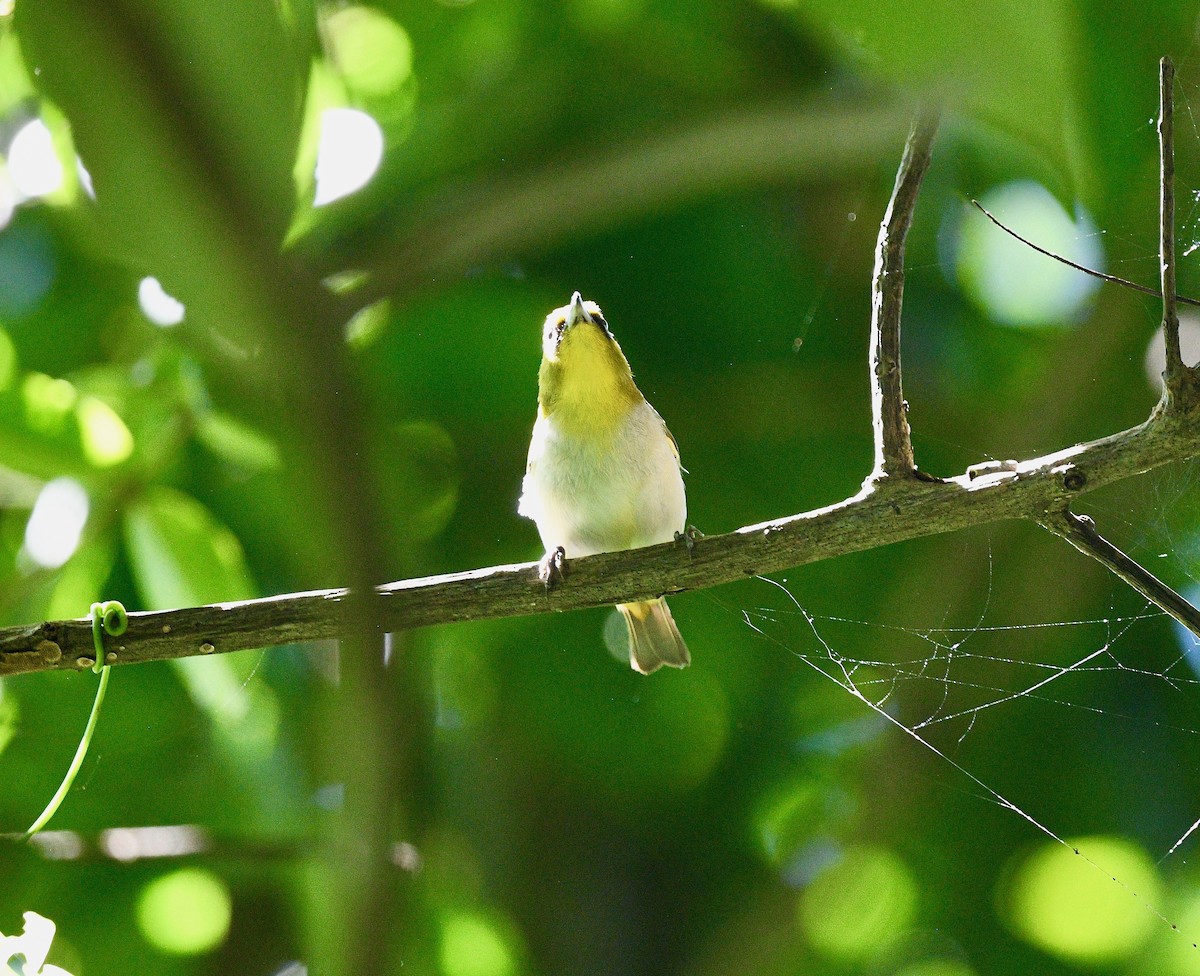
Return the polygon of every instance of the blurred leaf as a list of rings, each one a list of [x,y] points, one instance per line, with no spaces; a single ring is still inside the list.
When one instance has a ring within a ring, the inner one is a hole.
[[[219,321],[218,308],[236,323],[253,316],[253,291],[241,293],[237,238],[248,223],[252,236],[264,241],[281,238],[293,206],[292,174],[307,58],[295,47],[270,0],[235,3],[199,2],[180,4],[150,0],[120,0],[100,5],[75,0],[52,3],[22,3],[17,6],[17,25],[25,54],[41,88],[70,118],[76,145],[92,177],[98,201],[92,211],[107,242],[144,271],[151,271],[192,311]]]
[[[1093,149],[1083,183],[1088,202],[1100,212],[1104,204],[1121,206],[1122,215],[1131,195],[1153,207],[1155,184],[1147,179],[1140,187],[1132,180],[1136,174],[1151,175],[1158,154],[1155,127],[1158,105],[1158,60],[1172,55],[1180,69],[1180,86],[1176,93],[1178,114],[1188,116],[1186,86],[1189,82],[1197,6],[1194,0],[1162,0],[1150,6],[1135,0],[1075,0],[1076,20],[1083,28],[1073,32],[1080,110],[1077,117],[1082,136]],[[1177,130],[1177,149],[1195,153],[1194,139],[1188,138],[1181,117]],[[1147,233],[1153,234],[1152,221]]]
[[[0,391],[8,389],[16,375],[17,361],[16,352],[11,339],[4,330],[0,328]]]
[[[115,545],[112,538],[104,536],[86,541],[56,575],[44,614],[47,619],[54,620],[69,619],[86,616],[92,603],[102,600],[105,596],[103,589],[112,572],[115,560]]]
[[[83,479],[95,472],[84,453],[81,428],[75,409],[79,395],[72,384],[38,373],[31,373],[26,376],[20,388],[0,391],[0,456],[7,467],[47,480],[60,475],[70,475]]]
[[[202,504],[190,496],[171,488],[156,486],[151,488],[127,510],[124,521],[125,539],[136,585],[146,607],[152,609],[168,609],[252,598],[255,594],[240,542]]]
[[[1068,0],[1048,0],[1037,5],[1037,29],[1030,29],[1031,9],[1024,0],[1006,0],[966,6],[953,0],[796,0],[795,7],[807,20],[829,31],[840,46],[860,59],[868,70],[906,89],[949,100],[956,107],[1019,134],[1053,158],[1064,172],[1077,176],[1083,162],[1075,158],[1074,116],[1071,110],[1077,24]]]
[[[4,682],[0,679],[0,753],[2,753],[16,733],[19,726],[20,714],[19,706],[15,696],[6,692]]]
[[[214,410],[206,413],[199,419],[196,430],[197,439],[212,453],[226,461],[248,471],[278,470],[281,464],[280,452],[277,444],[263,433],[229,414]]]
[[[6,114],[22,101],[33,96],[34,92],[28,78],[15,33],[9,31],[0,30],[0,113]]]
[[[411,421],[396,426],[379,444],[385,491],[397,533],[404,539],[429,539],[443,530],[457,508],[460,477],[454,442],[444,429],[430,421]]]

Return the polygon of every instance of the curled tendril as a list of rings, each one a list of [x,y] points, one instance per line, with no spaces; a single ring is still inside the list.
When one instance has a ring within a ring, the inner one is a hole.
[[[128,629],[128,613],[119,601],[108,601],[98,605],[102,620],[104,631],[111,636],[120,636]]]
[[[128,626],[128,613],[118,600],[92,604],[90,612],[95,652],[95,660],[92,666],[93,672],[99,674],[104,666],[105,653],[103,646],[103,632],[113,636],[118,636],[124,633]]]

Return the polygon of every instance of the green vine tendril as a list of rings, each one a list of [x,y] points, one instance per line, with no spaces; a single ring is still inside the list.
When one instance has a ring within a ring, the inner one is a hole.
[[[122,604],[116,600],[102,603],[94,603],[90,609],[95,656],[92,670],[100,675],[95,699],[84,731],[73,759],[60,786],[44,810],[22,836],[27,840],[46,826],[56,812],[70,789],[85,758],[96,727],[108,684],[111,667],[104,663],[105,657],[103,638],[105,633],[115,637],[124,633],[128,626],[128,615]]]

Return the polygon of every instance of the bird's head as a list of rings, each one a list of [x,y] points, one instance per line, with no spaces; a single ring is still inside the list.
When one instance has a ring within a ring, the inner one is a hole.
[[[563,411],[563,417],[587,417],[588,424],[605,423],[620,418],[631,405],[641,399],[626,359],[596,303],[583,300],[579,292],[575,292],[568,304],[551,312],[546,318],[543,331],[543,358],[539,379],[539,398],[544,412]]]
[[[543,333],[543,354],[546,361],[567,366],[584,365],[586,360],[592,356],[603,355],[606,348],[616,344],[599,307],[595,302],[583,300],[577,290],[567,305],[555,309],[546,317]]]

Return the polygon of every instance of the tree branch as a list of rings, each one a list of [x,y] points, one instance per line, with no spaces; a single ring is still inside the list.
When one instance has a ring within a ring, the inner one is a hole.
[[[386,629],[396,630],[457,621],[490,619],[609,605],[709,587],[903,541],[1011,519],[1027,518],[1043,523],[1082,493],[1200,453],[1200,427],[1195,418],[1158,412],[1139,427],[1016,464],[1011,470],[972,470],[944,482],[909,479],[884,494],[869,489],[834,505],[696,540],[692,549],[668,543],[643,549],[602,554],[572,560],[567,578],[550,593],[538,578],[536,563],[493,567],[379,586],[379,618]],[[130,613],[129,629],[121,638],[106,638],[107,662],[118,665],[333,638],[350,631],[345,590],[324,590],[249,601],[167,611]],[[79,619],[0,629],[0,675],[85,668],[92,663],[90,621]]]
[[[1200,612],[1183,597],[1099,534],[1092,519],[1078,515],[1065,508],[1039,523],[1049,531],[1065,539],[1081,552],[1099,562],[1200,639]]]
[[[1185,369],[1180,353],[1179,322],[1176,301],[1175,206],[1174,182],[1175,174],[1173,140],[1173,90],[1175,71],[1171,58],[1163,57],[1160,61],[1160,109],[1157,129],[1160,155],[1160,272],[1163,303],[1163,318],[1162,325],[1166,354],[1166,367],[1164,373],[1164,396],[1168,410],[1176,407],[1184,380]]]
[[[903,396],[901,362],[901,323],[904,281],[904,250],[921,184],[930,162],[933,141],[938,125],[937,113],[923,112],[915,118],[909,133],[891,197],[878,236],[872,288],[872,315],[870,351],[875,462],[870,481],[876,483],[889,479],[906,478],[913,475],[915,466],[906,406]]]

